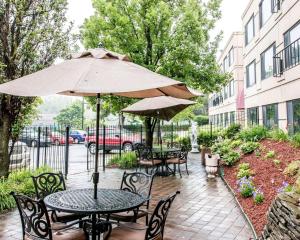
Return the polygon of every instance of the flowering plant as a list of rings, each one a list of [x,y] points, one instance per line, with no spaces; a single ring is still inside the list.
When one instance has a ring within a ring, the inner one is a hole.
[[[254,191],[253,196],[255,204],[259,204],[263,202],[264,200],[264,196],[263,192],[259,189],[258,189]]]
[[[291,185],[289,185],[289,183],[285,181],[281,184],[283,185],[277,190],[278,193],[287,192],[291,192],[293,189]]]
[[[255,190],[255,188],[253,182],[253,178],[251,177],[241,177],[237,182],[239,188],[238,190],[243,197],[247,198],[252,196]]]

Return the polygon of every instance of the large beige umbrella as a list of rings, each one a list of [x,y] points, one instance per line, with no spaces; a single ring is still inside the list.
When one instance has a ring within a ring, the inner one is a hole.
[[[161,97],[147,98],[146,98],[135,103],[123,109],[122,112],[123,112],[145,116],[156,117],[156,118],[169,121],[171,119],[177,114],[189,106],[195,104],[196,102],[184,99],[181,99],[168,96],[159,96]]]
[[[89,50],[79,54],[74,55],[71,59],[57,65],[54,65],[40,71],[0,85],[0,92],[13,95],[24,96],[43,96],[53,94],[59,94],[77,96],[97,96],[96,143],[96,148],[95,171],[93,179],[94,185],[94,198],[97,198],[97,185],[99,181],[98,163],[99,157],[98,155],[99,145],[100,98],[100,94],[110,94],[135,98],[140,98],[162,96],[167,95],[187,99],[195,96],[184,84],[153,72],[129,61],[128,57],[101,48]]]

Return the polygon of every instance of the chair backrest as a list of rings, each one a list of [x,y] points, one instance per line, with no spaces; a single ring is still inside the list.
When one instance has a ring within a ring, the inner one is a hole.
[[[146,240],[161,240],[163,239],[164,231],[165,224],[168,213],[173,201],[174,201],[175,197],[180,193],[178,190],[177,192],[171,195],[165,199],[160,200],[157,205],[150,219],[148,227],[146,232],[145,239]]]
[[[66,187],[64,179],[62,173],[53,173],[47,172],[49,173],[43,173],[37,176],[32,176],[32,178],[34,185],[36,194],[36,198],[39,199],[43,198],[50,194],[60,191],[66,190]]]
[[[179,153],[178,157],[180,158],[178,159],[187,160],[188,155],[188,151],[184,149],[182,149]]]
[[[19,195],[12,192],[11,194],[14,198],[16,202],[19,212],[21,218],[23,234],[24,239],[30,238],[28,239],[41,239],[52,240],[52,234],[50,221],[46,207],[42,199],[38,200],[34,200],[28,197],[23,195]]]
[[[143,196],[146,198],[149,198],[151,193],[152,185],[154,176],[142,172],[138,172],[128,173],[125,171],[122,178],[121,189],[127,191],[133,192]]]

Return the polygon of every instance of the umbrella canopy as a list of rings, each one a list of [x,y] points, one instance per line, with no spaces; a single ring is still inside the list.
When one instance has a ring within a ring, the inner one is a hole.
[[[12,95],[25,96],[42,96],[54,94],[59,94],[77,96],[96,96],[98,93],[103,94],[111,94],[121,96],[136,98],[155,97],[164,95],[187,99],[196,96],[182,83],[151,71],[134,63],[130,62],[128,57],[100,48],[86,51],[82,53],[73,55],[71,59],[57,65],[54,65],[40,71],[0,85],[0,92]]]
[[[122,110],[122,112],[130,113],[145,116],[155,117],[160,119],[169,121],[171,119],[178,113],[186,108],[191,105],[195,104],[196,102],[184,99],[180,99],[168,96],[159,96],[161,97],[147,98],[146,98],[135,103]]]

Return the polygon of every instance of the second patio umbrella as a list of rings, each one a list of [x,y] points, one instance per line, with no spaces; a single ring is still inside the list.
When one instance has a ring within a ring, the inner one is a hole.
[[[194,96],[184,84],[153,72],[129,61],[128,57],[103,49],[92,49],[85,52],[75,55],[70,59],[60,64],[51,66],[37,72],[6,83],[0,85],[0,93],[22,96],[43,96],[53,94],[58,94],[76,96],[97,96],[96,145],[95,171],[93,180],[94,184],[94,198],[97,198],[97,187],[99,180],[98,164],[99,158],[98,154],[99,146],[100,94],[109,94],[137,98],[153,97],[166,95],[188,99]]]

